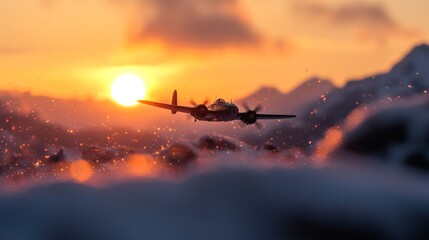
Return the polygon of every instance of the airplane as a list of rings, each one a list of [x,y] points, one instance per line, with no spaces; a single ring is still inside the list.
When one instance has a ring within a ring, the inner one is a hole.
[[[143,100],[136,100],[140,103],[152,106],[166,109],[170,110],[172,114],[176,114],[178,112],[187,113],[196,119],[195,120],[214,122],[225,122],[229,121],[240,120],[247,125],[256,124],[257,128],[261,126],[257,122],[257,120],[282,119],[291,118],[295,118],[296,115],[265,114],[256,113],[262,109],[261,105],[256,107],[256,108],[252,110],[244,103],[243,105],[246,110],[245,112],[240,112],[237,106],[231,102],[227,102],[221,98],[217,99],[214,103],[207,106],[204,104],[199,104],[193,107],[181,106],[177,104],[177,90],[174,90],[172,98],[172,104],[168,104]]]

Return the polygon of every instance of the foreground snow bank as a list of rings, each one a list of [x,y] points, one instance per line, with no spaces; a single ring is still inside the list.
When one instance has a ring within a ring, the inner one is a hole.
[[[330,239],[334,238],[349,239],[399,239],[428,238],[429,230],[425,227],[429,218],[429,191],[427,187],[429,179],[408,175],[402,172],[381,172],[377,170],[335,169],[282,169],[258,170],[237,168],[218,170],[175,182],[157,180],[128,182],[100,188],[67,183],[56,184],[30,189],[21,193],[7,194],[0,197],[0,239],[104,239],[264,239]]]
[[[349,152],[355,153],[366,157],[370,157],[374,160],[378,160],[384,164],[413,167],[425,171],[429,170],[429,100],[426,96],[408,99],[401,104],[397,104],[375,112],[367,118],[353,130],[345,134],[344,140],[339,150],[340,153]]]

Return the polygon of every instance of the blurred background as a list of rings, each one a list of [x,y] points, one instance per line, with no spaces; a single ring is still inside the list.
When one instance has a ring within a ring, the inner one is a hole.
[[[15,0],[0,2],[0,213],[0,239],[7,239],[385,239],[429,239],[426,223],[429,218],[428,200],[429,137],[429,28],[427,21],[429,2],[418,0],[266,0]],[[262,105],[264,113],[296,114],[298,118],[279,121],[260,121],[263,127],[245,126],[238,121],[225,123],[194,122],[190,116],[136,104],[138,99],[170,103],[173,90],[178,90],[180,105],[191,106],[221,98],[234,103],[243,111],[245,104],[255,109]]]

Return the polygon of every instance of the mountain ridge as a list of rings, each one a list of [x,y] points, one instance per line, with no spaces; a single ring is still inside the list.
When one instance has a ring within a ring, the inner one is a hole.
[[[298,115],[297,124],[290,121],[274,128],[268,132],[260,139],[251,138],[247,137],[243,140],[252,144],[258,144],[269,141],[280,147],[296,147],[305,150],[308,154],[313,151],[317,142],[322,138],[327,130],[334,126],[341,126],[352,111],[362,107],[365,111],[372,110],[367,107],[369,106],[373,109],[377,109],[379,104],[393,103],[396,101],[408,101],[405,99],[429,93],[429,46],[425,43],[414,48],[392,67],[390,71],[367,77],[357,80],[349,80],[343,87],[333,90],[323,98],[306,106],[302,114]]]
[[[312,77],[302,83],[287,93],[282,93],[276,87],[263,86],[246,97],[238,101],[240,104],[245,103],[256,106],[256,105],[261,104],[265,110],[276,112],[296,112],[300,110],[300,108],[328,93],[336,88],[330,80],[324,79],[317,77]]]

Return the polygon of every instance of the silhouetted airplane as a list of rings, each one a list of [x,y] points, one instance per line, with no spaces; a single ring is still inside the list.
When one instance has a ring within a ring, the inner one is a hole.
[[[222,121],[227,121],[240,120],[247,125],[254,124],[259,119],[263,120],[272,119],[280,119],[293,118],[297,116],[295,115],[264,114],[256,113],[261,110],[262,106],[258,106],[252,110],[246,105],[248,104],[243,104],[247,112],[239,112],[238,108],[235,104],[227,102],[223,99],[217,99],[214,103],[207,106],[204,104],[200,104],[193,107],[181,106],[177,105],[177,91],[173,91],[172,104],[167,104],[155,102],[144,100],[138,100],[138,102],[149,105],[157,107],[171,110],[172,115],[178,112],[188,113],[193,116],[195,120],[208,121],[213,121],[217,122]],[[257,124],[257,126],[261,126]]]

